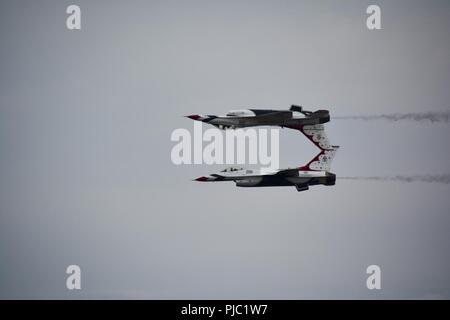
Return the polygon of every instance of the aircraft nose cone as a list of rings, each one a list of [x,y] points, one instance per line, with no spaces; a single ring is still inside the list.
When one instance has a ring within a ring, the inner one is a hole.
[[[194,180],[196,181],[205,182],[203,181],[207,181],[210,179],[206,178],[208,177],[202,176]]]
[[[199,115],[188,115],[185,117],[192,119],[193,120],[197,120],[201,118]]]

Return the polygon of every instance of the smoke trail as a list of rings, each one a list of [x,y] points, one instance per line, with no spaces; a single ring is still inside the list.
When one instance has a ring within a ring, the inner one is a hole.
[[[443,174],[439,175],[412,175],[408,176],[406,175],[384,176],[358,176],[338,177],[338,179],[355,180],[368,180],[388,182],[388,181],[409,183],[416,182],[422,182],[435,183],[450,184],[450,174]]]
[[[344,116],[332,117],[332,119],[349,120],[361,120],[370,121],[377,120],[398,121],[405,120],[421,122],[428,121],[433,122],[441,122],[450,123],[450,110],[445,111],[436,112],[430,111],[431,112],[413,113],[397,113],[391,114],[369,115],[360,115]]]

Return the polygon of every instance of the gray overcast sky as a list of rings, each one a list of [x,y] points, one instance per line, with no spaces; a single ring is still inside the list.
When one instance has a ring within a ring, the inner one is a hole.
[[[0,10],[0,298],[9,298],[363,298],[450,298],[449,197],[450,185],[425,183],[395,183],[340,181],[333,187],[318,186],[299,194],[292,188],[236,188],[233,183],[201,184],[189,180],[218,170],[218,166],[194,165],[174,166],[170,160],[170,133],[176,128],[192,128],[192,121],[181,116],[196,113],[220,114],[236,107],[286,107],[298,103],[310,109],[327,108],[335,115],[448,110],[450,74],[450,1],[80,1],[82,13],[82,31],[66,30],[66,7],[75,1],[1,1]],[[405,123],[341,121],[327,123],[327,132],[332,142],[341,146],[332,170],[339,175],[434,174],[449,173],[449,124]],[[295,131],[283,130],[281,134],[281,166],[300,165],[317,153],[312,144]],[[65,267],[77,263],[82,268],[82,290],[75,292],[65,289]],[[382,291],[368,291],[365,285],[367,265],[378,264],[382,269]],[[382,9],[382,30],[368,31],[365,25],[367,5],[377,3]]]

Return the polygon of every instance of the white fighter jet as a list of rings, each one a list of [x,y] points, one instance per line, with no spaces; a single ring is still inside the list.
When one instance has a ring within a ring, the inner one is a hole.
[[[330,172],[330,166],[335,154],[339,147],[330,145],[322,124],[308,125],[291,126],[291,128],[299,130],[321,150],[310,162],[303,166],[294,168],[280,169],[270,170],[272,169],[260,169],[256,170],[230,167],[218,173],[200,177],[194,180],[202,182],[235,181],[237,187],[260,187],[283,186],[295,186],[298,192],[310,189],[309,186],[316,185],[325,185],[327,186],[334,185],[336,180],[336,175]]]
[[[330,115],[328,110],[318,110],[314,112],[305,110],[300,106],[292,105],[289,110],[274,110],[252,109],[235,110],[229,111],[225,116],[207,115],[189,115],[188,118],[210,124],[220,129],[231,129],[258,126],[278,126],[290,128],[302,125],[309,125],[322,124],[330,121]]]

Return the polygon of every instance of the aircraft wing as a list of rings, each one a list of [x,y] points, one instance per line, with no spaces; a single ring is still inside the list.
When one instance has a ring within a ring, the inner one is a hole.
[[[266,123],[282,122],[283,120],[290,119],[292,113],[289,111],[278,111],[259,113],[256,110],[254,117],[247,117],[243,119],[248,122],[261,123],[263,124]]]
[[[283,169],[279,171],[274,175],[279,176],[297,176],[299,171],[299,169],[297,168],[290,169],[290,168],[288,169]]]

